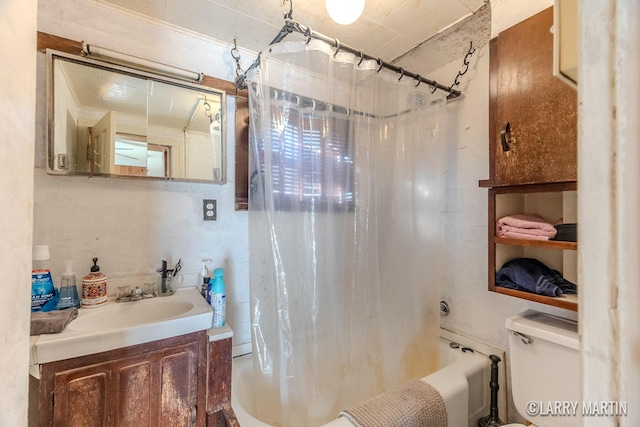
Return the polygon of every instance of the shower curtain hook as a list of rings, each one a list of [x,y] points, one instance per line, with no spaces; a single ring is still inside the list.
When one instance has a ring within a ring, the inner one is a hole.
[[[435,93],[438,88],[438,85],[436,81],[433,81],[433,90],[432,88],[431,93]]]
[[[296,106],[299,107],[300,105],[300,98],[297,94],[296,96]]]
[[[312,39],[313,31],[311,27],[306,27],[308,28],[307,39],[305,43],[306,44],[308,45]]]
[[[378,65],[379,65],[379,67],[377,71],[377,73],[379,73],[383,67],[384,65],[383,61],[379,58],[376,60]]]
[[[420,85],[422,81],[422,76],[421,78],[420,74],[417,74],[415,77],[415,78],[417,81],[416,85],[415,86],[416,88]]]
[[[316,103],[315,99],[312,99],[312,110],[315,110],[316,108]]]
[[[362,50],[361,49],[359,53],[360,57],[360,60],[357,65],[359,67],[362,63],[364,59],[364,55]]]
[[[336,49],[334,53],[333,57],[336,57],[339,51],[341,46],[339,41],[336,37],[336,39],[334,39],[336,47]]]
[[[400,76],[398,80],[399,82],[404,76],[404,71],[402,67],[400,67],[399,70]]]

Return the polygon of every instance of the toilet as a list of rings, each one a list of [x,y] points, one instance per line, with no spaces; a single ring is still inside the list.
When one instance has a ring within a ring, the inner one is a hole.
[[[531,310],[527,310],[506,320],[505,326],[509,331],[511,387],[515,407],[520,415],[538,427],[565,427],[580,426],[582,418],[580,353],[580,345],[577,322],[552,315]],[[508,424],[507,426],[523,426],[523,424]]]

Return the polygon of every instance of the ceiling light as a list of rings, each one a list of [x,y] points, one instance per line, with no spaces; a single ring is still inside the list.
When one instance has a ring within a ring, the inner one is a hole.
[[[348,25],[356,21],[361,15],[364,9],[365,4],[365,0],[326,0],[326,4],[327,10],[330,16],[337,24]]]

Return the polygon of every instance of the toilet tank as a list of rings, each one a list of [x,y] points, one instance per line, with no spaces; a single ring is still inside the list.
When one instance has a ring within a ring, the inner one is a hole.
[[[580,426],[582,409],[581,390],[580,346],[577,322],[548,314],[529,310],[506,319],[505,327],[510,331],[510,353],[511,388],[515,406],[520,415],[537,426],[548,427]]]

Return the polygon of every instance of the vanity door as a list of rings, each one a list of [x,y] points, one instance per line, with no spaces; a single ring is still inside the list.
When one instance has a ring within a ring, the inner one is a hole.
[[[203,426],[205,418],[205,381],[198,382],[198,373],[206,379],[206,333],[202,332],[99,354],[44,365],[41,387],[41,425],[96,427],[111,426],[160,427]],[[51,387],[51,400],[47,399],[47,382]],[[48,402],[52,404],[47,411]]]

